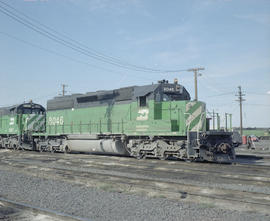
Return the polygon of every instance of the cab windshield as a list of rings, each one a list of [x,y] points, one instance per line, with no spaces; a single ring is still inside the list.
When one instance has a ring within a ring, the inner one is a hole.
[[[168,94],[164,93],[163,96],[163,101],[176,101],[183,100],[181,94],[171,94],[173,93]]]
[[[39,108],[32,108],[34,109],[30,108],[24,108],[20,109],[16,112],[19,114],[44,114],[44,111]]]

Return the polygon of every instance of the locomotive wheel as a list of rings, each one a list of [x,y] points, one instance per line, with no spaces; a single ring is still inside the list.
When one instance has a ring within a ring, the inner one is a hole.
[[[14,140],[10,142],[10,148],[12,148],[14,150],[19,150],[20,148],[18,140]]]
[[[12,142],[9,142],[8,145],[9,150],[10,149],[14,149],[15,150],[13,147],[13,146]]]
[[[140,160],[141,159],[145,159],[146,157],[146,155],[142,153],[138,153],[136,156],[136,159]]]
[[[69,154],[71,151],[68,145],[66,145],[64,149],[64,153],[66,154]]]
[[[168,157],[169,156],[165,154],[159,157],[157,157],[161,160],[166,160]]]
[[[141,155],[137,155],[136,158],[137,159],[139,160],[143,158],[143,156]]]
[[[40,153],[40,148],[41,148],[39,144],[37,142],[35,146],[35,151],[39,151]]]
[[[55,152],[53,146],[49,145],[48,148],[48,150],[52,153],[54,153]]]
[[[13,149],[14,150],[18,150],[18,146],[15,144],[12,145]]]

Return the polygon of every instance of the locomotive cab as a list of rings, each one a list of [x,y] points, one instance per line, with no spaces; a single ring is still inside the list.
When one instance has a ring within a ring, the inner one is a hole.
[[[42,106],[41,105],[30,102],[31,103],[26,103],[22,104],[15,108],[14,109],[15,113],[18,114],[36,114],[41,115],[45,114],[45,108]]]
[[[190,100],[190,96],[186,89],[181,85],[180,84],[179,85],[177,80],[172,84],[165,80],[163,80],[158,82],[160,85],[158,89],[158,90],[155,91],[155,100],[156,102],[169,101],[175,101],[186,100]]]
[[[27,133],[27,134],[35,132],[41,132],[45,131],[45,108],[38,104],[37,104],[30,102],[29,103],[25,103],[18,106],[15,111],[18,115],[18,125],[21,127],[22,133]]]
[[[19,105],[15,105],[10,107],[0,108],[0,145],[3,147],[18,149],[16,148],[24,148],[26,146],[32,149],[32,133],[43,132],[45,131],[45,108],[38,104],[32,102],[24,103]]]
[[[20,134],[18,138],[18,145],[20,148],[27,149],[34,149],[33,137],[33,133],[41,133],[45,131],[45,115],[46,111],[44,107],[38,104],[37,104],[30,102],[29,103],[25,103],[20,105],[16,108],[17,116],[18,121],[17,122],[20,129]]]

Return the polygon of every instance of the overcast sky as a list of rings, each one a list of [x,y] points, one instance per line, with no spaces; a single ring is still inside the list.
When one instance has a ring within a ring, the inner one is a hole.
[[[1,1],[8,4],[33,19],[89,47],[89,50],[107,55],[135,65],[164,70],[183,70],[195,67],[206,67],[198,79],[199,90],[199,99],[206,102],[208,111],[216,110],[223,116],[225,112],[233,114],[233,126],[239,126],[239,106],[235,98],[240,84],[246,96],[243,108],[244,126],[270,127],[270,0],[264,0],[148,0],[0,0],[0,9],[7,8]],[[45,104],[46,100],[58,94],[62,83],[68,84],[68,93],[83,93],[96,90],[113,89],[126,86],[150,84],[161,79],[167,79],[171,81],[175,78],[179,78],[179,83],[185,86],[194,99],[194,80],[192,72],[159,73],[150,73],[123,69],[82,54],[64,46],[32,30],[4,14],[0,10],[0,106],[16,104],[31,99],[38,103]]]

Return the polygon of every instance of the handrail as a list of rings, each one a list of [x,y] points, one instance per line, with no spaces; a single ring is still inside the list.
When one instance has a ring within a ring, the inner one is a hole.
[[[199,128],[200,124],[202,128],[203,125],[202,122],[202,118],[206,113],[207,112],[203,112],[200,117],[200,119],[197,129],[197,139],[196,139],[198,147],[200,145],[199,132]]]

